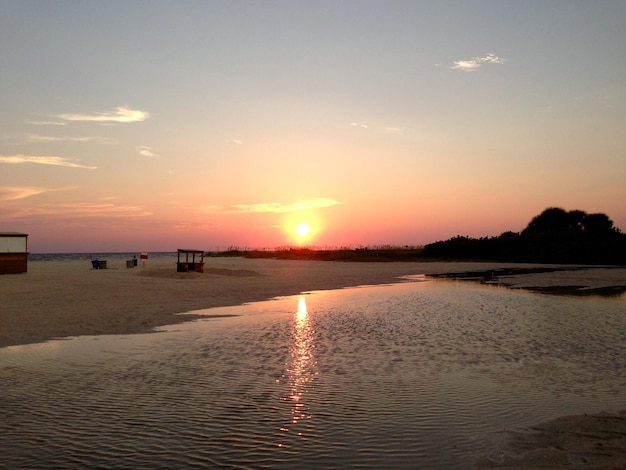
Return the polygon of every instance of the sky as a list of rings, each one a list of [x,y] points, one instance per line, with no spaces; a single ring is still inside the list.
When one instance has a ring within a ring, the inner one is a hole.
[[[624,0],[432,1],[409,0],[169,1],[64,1],[0,0],[0,231],[28,232],[30,252],[175,251],[178,247],[211,250],[304,246],[321,248],[422,245],[458,235],[480,237],[521,231],[533,217],[549,207],[606,213],[622,231],[626,231],[626,8]]]

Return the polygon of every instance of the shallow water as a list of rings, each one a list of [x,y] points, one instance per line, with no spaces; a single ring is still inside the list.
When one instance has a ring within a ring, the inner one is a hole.
[[[87,337],[0,349],[0,462],[8,468],[75,467],[146,468],[206,467],[271,468],[471,468],[477,456],[489,455],[497,459],[507,432],[562,415],[623,409],[626,390],[626,305],[618,299],[558,297],[453,281],[430,281],[319,292],[243,306],[206,310],[207,319],[166,328],[157,334]]]

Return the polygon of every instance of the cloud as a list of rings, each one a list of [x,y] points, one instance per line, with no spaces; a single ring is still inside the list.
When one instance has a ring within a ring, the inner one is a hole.
[[[158,155],[157,155],[152,152],[152,148],[148,146],[139,146],[137,149],[139,153],[140,154],[145,157],[154,158],[158,158]]]
[[[330,207],[341,203],[331,198],[318,198],[305,201],[299,201],[291,204],[273,203],[242,204],[231,206],[238,212],[273,213],[284,213]]]
[[[16,155],[12,155],[6,156],[0,155],[0,163],[17,164],[30,163],[48,165],[67,167],[75,168],[96,169],[97,167],[86,166],[73,162],[61,157],[53,156],[38,156]]]
[[[369,128],[371,127],[363,123],[355,122],[351,122],[350,126],[356,129],[364,129],[364,132],[366,129],[368,133],[372,132],[376,134],[383,134],[399,136],[404,136],[406,128],[402,127],[393,126],[375,127]]]
[[[27,142],[32,143],[43,143],[66,142],[77,142],[81,143],[88,142],[92,142],[104,144],[112,144],[117,142],[112,139],[101,137],[91,137],[87,136],[77,137],[69,137],[71,136],[61,137],[49,136],[33,134],[26,135]]]
[[[144,217],[153,215],[153,213],[145,210],[142,206],[118,205],[111,203],[101,203],[80,202],[76,203],[68,203],[56,205],[54,209],[50,208],[51,211],[58,209],[60,213],[68,216],[93,217]]]
[[[66,121],[102,122],[114,122],[121,123],[140,122],[149,118],[150,114],[147,112],[132,109],[124,107],[117,107],[115,111],[107,112],[101,112],[93,114],[62,114],[57,116],[57,117]]]
[[[154,213],[145,210],[142,206],[122,205],[118,205],[110,203],[88,202],[66,202],[68,203],[43,204],[20,207],[12,216],[13,220],[19,219],[39,223],[47,223],[47,221],[55,221],[49,223],[70,225],[75,223],[86,224],[85,219],[97,219],[114,218],[118,220],[123,219],[133,219],[149,217]]]
[[[455,60],[454,65],[450,68],[455,69],[467,71],[473,71],[477,69],[481,66],[477,61],[473,60],[464,60],[460,61],[456,61]]]
[[[26,121],[27,124],[42,126],[48,126],[46,125],[55,126],[64,126],[67,124],[64,122],[42,121]]]
[[[290,204],[274,203],[240,204],[231,206],[229,209],[222,206],[204,206],[203,211],[210,213],[285,213],[329,207],[340,204],[340,202],[329,198],[318,198],[305,201],[299,201]]]
[[[38,135],[31,134],[27,136],[27,141],[33,143],[39,143],[62,142],[88,142],[94,139],[87,137],[58,137]]]
[[[235,144],[241,145],[243,142],[241,140],[237,139],[232,139],[231,142]]]
[[[466,60],[455,61],[451,67],[451,68],[455,70],[470,71],[474,71],[480,68],[484,64],[503,64],[505,60],[491,53],[490,53],[483,57],[474,57],[470,59]]]
[[[41,194],[48,191],[46,189],[34,187],[17,187],[10,186],[6,187],[0,187],[0,201],[6,201],[17,200],[27,198],[34,195]]]

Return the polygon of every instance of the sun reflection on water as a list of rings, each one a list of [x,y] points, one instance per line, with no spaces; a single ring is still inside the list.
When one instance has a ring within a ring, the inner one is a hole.
[[[305,396],[317,374],[315,367],[315,361],[313,357],[314,344],[313,331],[307,306],[305,296],[301,295],[298,300],[298,306],[293,320],[292,333],[291,355],[287,370],[287,375],[290,391],[287,401],[290,405],[290,424],[281,430],[289,432],[290,428],[294,428],[303,420],[307,420],[312,417],[309,404],[304,400]],[[290,429],[296,431],[298,435],[302,435],[302,429]]]

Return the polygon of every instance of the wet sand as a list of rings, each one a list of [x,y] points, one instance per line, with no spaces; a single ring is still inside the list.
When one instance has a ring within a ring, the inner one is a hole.
[[[482,469],[588,469],[601,470],[626,468],[626,410],[616,414],[601,413],[595,415],[567,416],[533,426],[522,432],[510,433],[508,448],[501,452],[497,456],[483,457],[477,466]]]
[[[573,270],[569,267],[489,263],[362,263],[311,261],[288,261],[235,258],[208,258],[203,273],[177,273],[173,258],[149,259],[145,267],[126,268],[125,260],[109,260],[108,269],[93,270],[89,261],[38,261],[29,263],[28,273],[16,275],[0,275],[0,347],[40,342],[51,339],[85,335],[142,333],[151,332],[155,327],[187,321],[193,317],[176,314],[206,308],[235,305],[308,291],[397,282],[401,276],[425,274],[440,275],[451,273],[456,277],[526,289],[540,289],[548,292],[618,294],[626,289],[626,268],[589,268]],[[626,468],[626,414],[617,415],[604,415],[567,417],[537,426],[525,433],[512,434],[511,450],[497,458],[481,459],[480,468]]]
[[[90,261],[41,261],[29,262],[27,273],[0,275],[0,347],[46,341],[50,339],[83,335],[148,333],[155,327],[187,321],[193,317],[176,314],[212,307],[230,306],[308,291],[397,282],[402,275],[454,273],[505,268],[507,265],[492,263],[361,263],[317,261],[285,261],[266,259],[224,258],[210,258],[206,260],[204,273],[176,273],[175,257],[150,258],[144,267],[127,268],[124,259],[108,260],[107,269],[93,270]],[[531,264],[518,266],[533,268]]]
[[[626,288],[626,268],[611,268],[571,269],[572,267],[492,263],[427,263],[413,262],[379,263],[312,261],[285,261],[266,259],[224,258],[208,258],[204,273],[176,273],[174,258],[149,259],[144,267],[126,268],[125,259],[109,260],[108,269],[93,270],[89,261],[30,261],[27,274],[0,275],[0,347],[46,341],[50,339],[84,335],[141,333],[148,332],[156,327],[190,320],[177,314],[207,308],[235,305],[308,291],[398,282],[400,276],[421,274],[436,275],[470,273],[464,276],[485,282],[507,285],[514,288],[539,289],[563,289],[568,293],[619,292]]]

